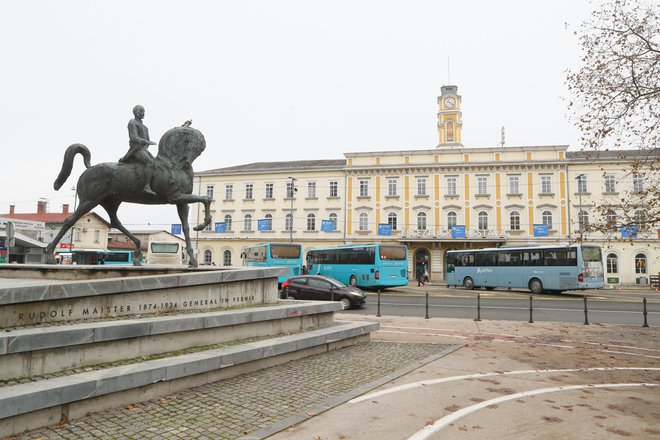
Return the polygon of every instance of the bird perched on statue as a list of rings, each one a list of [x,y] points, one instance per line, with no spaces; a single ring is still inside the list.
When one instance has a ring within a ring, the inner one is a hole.
[[[190,127],[192,123],[192,120],[191,119],[186,121],[182,124],[182,127]]]

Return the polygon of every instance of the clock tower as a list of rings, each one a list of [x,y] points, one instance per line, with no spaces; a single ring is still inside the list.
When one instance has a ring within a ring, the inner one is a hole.
[[[460,110],[461,98],[457,93],[457,86],[449,85],[441,87],[441,95],[437,98],[439,107],[437,127],[439,135],[439,143],[438,147],[449,146],[462,146],[462,114]]]

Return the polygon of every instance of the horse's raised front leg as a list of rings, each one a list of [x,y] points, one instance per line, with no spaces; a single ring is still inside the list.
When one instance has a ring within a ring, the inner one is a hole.
[[[142,259],[141,244],[140,240],[136,237],[127,229],[123,225],[119,220],[117,216],[117,210],[121,203],[116,201],[108,201],[101,204],[108,214],[110,219],[111,226],[119,230],[133,242],[135,246],[133,261],[133,266],[142,266]]]
[[[182,229],[184,236],[186,244],[186,250],[189,257],[189,267],[195,268],[199,266],[193,250],[190,237],[190,230],[188,222],[189,206],[185,203],[176,204],[179,217],[182,225]]]
[[[209,196],[200,196],[189,194],[182,194],[172,199],[171,202],[177,205],[177,207],[181,204],[200,203],[204,204],[205,215],[204,222],[194,227],[194,231],[201,231],[212,222],[212,217],[210,213],[210,207],[212,200]]]
[[[81,217],[98,205],[98,201],[91,201],[81,200],[79,205],[73,214],[72,214],[65,220],[63,225],[58,233],[52,241],[47,246],[44,250],[47,264],[55,264],[54,251],[56,246],[64,236],[75,224]]]

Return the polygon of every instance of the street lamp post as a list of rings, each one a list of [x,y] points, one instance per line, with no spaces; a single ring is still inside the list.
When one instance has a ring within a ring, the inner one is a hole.
[[[293,242],[293,209],[294,197],[295,193],[297,190],[297,188],[295,188],[295,183],[297,179],[293,177],[287,177],[291,180],[290,185],[290,193],[289,195],[291,199],[290,218],[289,232],[290,238],[290,244],[294,243]]]
[[[578,215],[578,224],[580,236],[580,244],[583,240],[584,227],[581,214],[582,212],[582,179],[587,176],[584,174],[580,174],[576,176],[576,180],[578,184],[578,189],[577,187],[579,200]]]

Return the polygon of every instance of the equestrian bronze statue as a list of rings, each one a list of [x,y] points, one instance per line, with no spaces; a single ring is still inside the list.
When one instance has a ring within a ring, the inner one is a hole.
[[[193,195],[193,170],[191,164],[205,150],[206,144],[203,134],[186,122],[183,126],[170,129],[163,135],[158,144],[158,155],[154,158],[148,151],[147,146],[153,144],[138,125],[135,137],[131,136],[129,152],[117,163],[103,163],[91,166],[91,154],[88,148],[81,144],[74,144],[68,147],[65,153],[62,168],[54,184],[55,191],[59,189],[71,174],[74,159],[77,154],[82,155],[86,169],[79,178],[77,185],[79,204],[74,213],[66,219],[58,234],[45,249],[47,261],[54,264],[54,251],[56,246],[69,229],[84,215],[100,204],[107,212],[111,226],[121,231],[135,243],[134,264],[140,265],[142,257],[139,240],[121,224],[117,216],[117,211],[122,202],[145,204],[171,204],[176,205],[185,239],[190,267],[197,267],[197,261],[192,248],[188,218],[190,203],[203,203],[205,211],[204,222],[193,229],[197,231],[202,230],[211,223],[210,206],[212,199],[207,196]],[[133,110],[137,118],[129,123],[129,134],[131,131],[131,123],[142,118],[145,112],[137,108]]]

